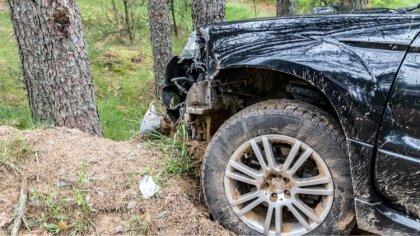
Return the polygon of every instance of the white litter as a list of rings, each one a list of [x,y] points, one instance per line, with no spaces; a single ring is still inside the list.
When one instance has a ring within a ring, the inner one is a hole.
[[[155,195],[160,189],[160,187],[154,182],[152,177],[147,175],[143,177],[143,178],[139,185],[140,191],[143,197],[143,198],[147,199]]]

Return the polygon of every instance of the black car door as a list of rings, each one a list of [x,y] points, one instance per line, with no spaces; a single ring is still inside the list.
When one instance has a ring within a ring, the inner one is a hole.
[[[395,80],[384,115],[378,140],[378,150],[375,163],[375,182],[377,190],[387,204],[400,211],[417,218],[420,218],[420,37],[418,36],[411,46]]]

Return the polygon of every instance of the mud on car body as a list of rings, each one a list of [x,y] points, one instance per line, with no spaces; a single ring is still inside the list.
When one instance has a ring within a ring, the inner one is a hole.
[[[357,223],[359,228],[379,234],[420,233],[420,64],[420,14],[398,10],[381,11],[357,14],[321,15],[251,20],[215,24],[206,26],[193,33],[180,57],[174,57],[168,65],[162,99],[172,120],[183,119],[194,139],[209,141],[203,164],[202,183],[207,204],[216,220],[238,234],[346,234]]]

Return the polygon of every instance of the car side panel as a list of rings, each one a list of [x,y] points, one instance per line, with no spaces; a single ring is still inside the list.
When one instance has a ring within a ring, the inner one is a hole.
[[[376,158],[375,171],[375,180],[378,191],[386,200],[390,205],[407,214],[415,217],[420,218],[420,38],[417,38],[410,49],[401,67],[395,82],[383,120],[378,141],[378,153]]]

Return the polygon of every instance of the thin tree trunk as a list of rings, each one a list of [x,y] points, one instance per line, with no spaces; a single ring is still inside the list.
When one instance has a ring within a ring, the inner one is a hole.
[[[297,0],[289,0],[291,1],[290,4],[289,10],[291,15],[298,15],[299,13],[299,1]]]
[[[253,0],[254,15],[256,19],[257,17],[257,7],[256,0]]]
[[[225,16],[225,12],[226,0],[192,0],[192,12],[193,28],[197,30],[202,26],[209,24],[223,21]]]
[[[133,42],[134,38],[134,34],[130,20],[130,15],[129,11],[128,0],[123,0],[124,9],[125,19],[127,31],[129,38],[130,42]]]
[[[170,37],[169,9],[168,3],[169,4],[168,0],[149,0],[149,4],[148,8],[149,12],[149,17],[150,33],[153,52],[153,57],[155,84],[155,95],[160,98],[162,83],[163,85],[165,70],[166,66],[172,56],[172,47]]]
[[[277,0],[276,9],[276,14],[278,17],[281,16],[286,16],[290,15],[290,0]]]
[[[176,19],[175,11],[174,0],[170,0],[171,13],[172,15],[173,27],[175,35],[176,36],[178,36],[178,29]]]
[[[95,93],[91,75],[86,46],[82,29],[80,13],[75,0],[8,0],[10,6],[12,21],[19,48],[24,80],[28,92],[29,104],[34,120],[40,122],[80,129],[91,134],[102,135],[98,111],[95,100]]]

